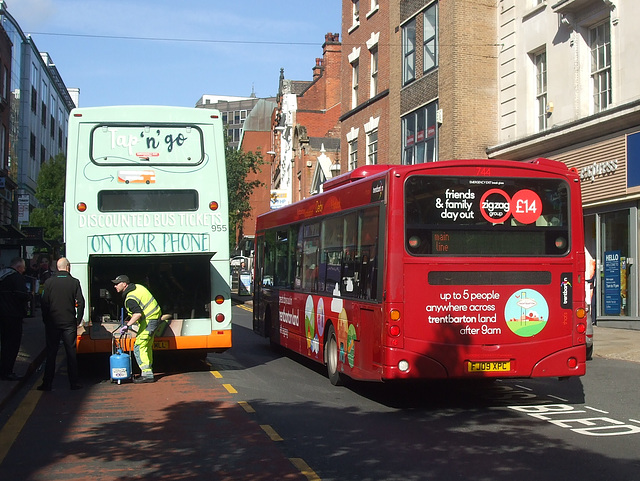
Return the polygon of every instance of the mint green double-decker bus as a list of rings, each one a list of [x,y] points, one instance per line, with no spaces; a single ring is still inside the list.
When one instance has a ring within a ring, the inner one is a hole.
[[[154,341],[155,350],[195,350],[220,351],[231,347],[231,305],[229,279],[228,203],[222,120],[217,110],[155,106],[114,106],[75,109],[70,113],[66,179],[64,232],[67,256],[72,266],[72,274],[79,279],[87,302],[84,324],[78,328],[78,353],[111,352],[113,334],[126,314],[123,310],[121,297],[115,290],[111,279],[125,273],[131,281],[147,286],[171,320],[163,324]]]

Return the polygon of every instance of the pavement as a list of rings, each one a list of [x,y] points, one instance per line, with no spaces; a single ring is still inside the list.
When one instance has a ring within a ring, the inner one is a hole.
[[[21,381],[8,381],[0,380],[0,412],[22,386],[28,382],[33,375],[41,367],[45,357],[45,339],[44,328],[39,309],[36,309],[35,317],[25,318],[23,322],[23,336],[20,351],[13,371],[19,376],[24,376]],[[624,329],[599,326],[594,326],[594,357],[613,359],[636,362],[640,362],[640,330]],[[233,295],[233,304],[243,304],[247,307],[252,307],[251,297]]]

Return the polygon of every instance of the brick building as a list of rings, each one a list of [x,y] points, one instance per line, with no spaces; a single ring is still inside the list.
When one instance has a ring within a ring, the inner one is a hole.
[[[343,80],[342,84],[341,147],[343,153],[342,171],[354,170],[355,166],[382,163],[400,163],[397,159],[393,161],[393,155],[390,149],[390,136],[396,115],[391,111],[389,102],[391,71],[389,67],[391,63],[390,28],[390,0],[352,2],[351,0],[344,0],[342,8],[342,36],[344,45],[341,62]]]
[[[273,155],[269,153],[272,148],[272,123],[273,113],[277,105],[272,99],[259,99],[244,122],[241,138],[239,142],[239,150],[246,152],[253,152],[260,155],[265,163],[261,167],[260,172],[256,174],[250,173],[247,177],[247,183],[258,179],[264,186],[254,189],[249,201],[251,208],[251,216],[244,221],[242,232],[237,232],[237,241],[243,236],[255,236],[255,229],[256,217],[270,210],[270,189],[272,174],[272,161]]]
[[[459,158],[487,158],[486,148],[498,140],[497,85],[499,48],[497,44],[497,0],[484,0],[476,2],[458,2],[451,0],[343,0],[342,12],[343,50],[343,104],[341,145],[346,161],[342,171],[373,163],[409,164]]]
[[[273,121],[273,149],[274,165],[272,183],[274,194],[281,195],[288,204],[304,198],[318,191],[322,182],[336,173],[335,167],[340,161],[339,139],[340,135],[339,119],[341,111],[341,70],[340,66],[341,46],[338,34],[327,33],[323,46],[323,58],[316,58],[312,81],[296,81],[285,79],[281,69],[276,109]]]
[[[496,142],[498,129],[497,98],[498,53],[497,36],[497,0],[486,0],[475,2],[410,0],[400,2],[400,27],[401,39],[400,101],[402,164],[449,159],[474,158],[487,158],[486,148]]]

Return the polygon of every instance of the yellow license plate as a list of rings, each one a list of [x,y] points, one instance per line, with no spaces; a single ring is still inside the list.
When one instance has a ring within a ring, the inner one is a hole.
[[[484,361],[478,362],[468,361],[468,372],[501,372],[510,371],[510,361]]]
[[[154,341],[153,348],[155,349],[162,350],[164,349],[165,350],[169,349],[169,341]]]

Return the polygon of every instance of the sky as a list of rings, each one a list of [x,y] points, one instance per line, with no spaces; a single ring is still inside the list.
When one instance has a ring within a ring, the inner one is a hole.
[[[48,52],[66,86],[80,89],[80,107],[90,107],[108,105],[167,105],[191,107],[205,94],[249,97],[253,90],[258,98],[277,95],[280,68],[284,68],[285,78],[295,80],[311,80],[316,58],[322,57],[322,47],[326,33],[341,33],[341,0],[179,0],[6,0],[7,10],[16,19],[24,33],[30,35],[40,52]]]

